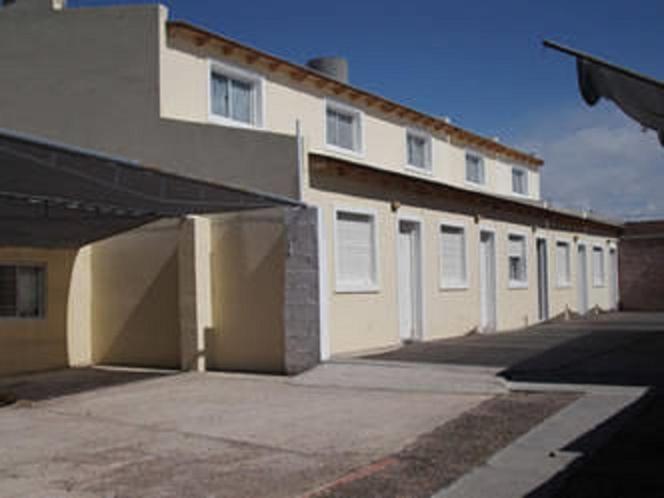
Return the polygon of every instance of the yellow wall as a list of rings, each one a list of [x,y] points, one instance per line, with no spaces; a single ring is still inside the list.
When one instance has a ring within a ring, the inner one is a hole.
[[[46,250],[23,248],[1,248],[0,259],[3,263],[25,263],[46,265],[46,315],[44,319],[22,319],[0,318],[0,375],[8,375],[43,370],[61,368],[68,366],[67,342],[67,305],[71,272],[76,254],[75,250]]]
[[[160,104],[162,117],[210,124],[208,95],[209,81],[209,61],[212,59],[231,64],[264,77],[264,130],[294,135],[298,119],[309,146],[308,151],[333,156],[415,176],[424,176],[433,180],[471,189],[477,188],[465,182],[465,146],[449,142],[448,137],[441,133],[434,134],[432,144],[432,174],[414,172],[406,167],[406,128],[415,126],[405,120],[340,96],[331,99],[363,110],[363,132],[364,152],[360,155],[340,152],[326,146],[324,125],[326,99],[331,97],[307,81],[299,83],[283,75],[271,72],[259,64],[248,65],[245,60],[233,55],[226,55],[212,45],[198,47],[186,40],[171,38],[168,43],[162,41],[160,57]],[[485,154],[487,184],[480,189],[505,195],[512,195],[511,165],[507,162]],[[540,197],[539,169],[523,167],[528,171],[529,196],[536,199]]]
[[[178,281],[178,246],[179,220],[165,220],[111,238],[93,245],[92,264],[92,356],[94,363],[152,367],[180,368],[180,331]]]
[[[589,308],[597,305],[604,309],[609,308],[608,238],[537,228],[533,233],[532,226],[514,221],[482,217],[477,220],[469,213],[453,211],[447,201],[403,192],[399,197],[402,206],[394,213],[381,185],[362,186],[344,178],[329,178],[324,181],[313,181],[316,188],[305,189],[305,200],[322,208],[327,260],[321,263],[327,273],[328,320],[331,353],[336,354],[390,346],[399,344],[397,280],[397,221],[400,217],[422,221],[424,322],[423,339],[428,340],[461,335],[479,327],[480,313],[479,238],[483,228],[495,231],[497,294],[497,330],[518,328],[538,322],[536,237],[545,237],[548,242],[549,291],[550,317],[560,314],[568,306],[573,310],[577,309],[576,278],[576,246],[572,244],[572,275],[570,288],[558,289],[557,284],[555,238],[563,238],[574,242],[574,236],[588,243]],[[379,288],[377,292],[352,293],[335,291],[335,251],[334,208],[353,208],[374,211],[378,225]],[[468,289],[440,289],[439,226],[445,222],[464,226],[466,230]],[[510,288],[508,284],[507,241],[510,232],[526,234],[528,288]],[[605,286],[592,287],[592,263],[590,249],[594,243],[605,248]]]
[[[67,312],[68,316],[67,325],[67,347],[70,366],[80,367],[92,365],[92,338],[91,334],[92,326],[92,246],[87,246],[80,249],[75,259],[72,271]]]
[[[272,372],[283,372],[284,344],[284,277],[286,246],[282,213],[277,210],[262,210],[250,213],[213,216],[211,221],[213,330],[206,337],[208,367],[212,369],[245,370]]]

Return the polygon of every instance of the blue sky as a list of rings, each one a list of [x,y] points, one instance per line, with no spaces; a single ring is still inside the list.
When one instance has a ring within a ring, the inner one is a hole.
[[[445,2],[441,1],[373,2],[338,0],[332,3],[298,0],[287,2],[257,0],[240,2],[166,0],[173,18],[187,20],[299,63],[318,55],[343,55],[349,60],[351,83],[433,114],[448,116],[458,124],[488,136],[498,136],[503,142],[535,151],[547,161],[543,171],[543,196],[566,205],[589,208],[615,216],[640,217],[664,216],[664,196],[658,195],[664,188],[664,152],[653,133],[643,134],[637,126],[607,104],[588,109],[578,96],[574,64],[570,58],[540,47],[546,37],[664,80],[664,60],[661,56],[664,3],[660,0],[631,1],[599,0],[572,1],[560,0],[546,2],[521,0]],[[134,2],[99,0],[69,0],[71,6]]]

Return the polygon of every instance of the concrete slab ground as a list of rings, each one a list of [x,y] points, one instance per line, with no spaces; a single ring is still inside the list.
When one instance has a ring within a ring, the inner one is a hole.
[[[430,431],[491,397],[486,394],[467,394],[296,384],[285,378],[211,373],[124,377],[116,371],[108,374],[116,380],[99,389],[83,390],[99,372],[86,370],[50,374],[51,385],[67,395],[49,398],[48,376],[43,376],[41,389],[34,387],[25,391],[36,400],[0,409],[0,496],[5,497],[190,497],[297,496],[402,448],[422,433]],[[24,379],[12,384],[17,391],[31,384]]]
[[[480,496],[541,498],[545,496],[614,498],[626,496],[658,496],[664,494],[664,481],[655,470],[661,460],[661,446],[664,370],[664,313],[611,313],[565,322],[550,322],[514,332],[472,336],[406,346],[396,350],[368,356],[379,361],[426,363],[442,367],[493,368],[512,390],[584,392],[584,396],[499,452],[482,465],[439,493],[435,497],[476,497]]]

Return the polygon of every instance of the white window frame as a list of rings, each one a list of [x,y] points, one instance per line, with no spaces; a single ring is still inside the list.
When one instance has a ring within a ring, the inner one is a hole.
[[[511,191],[515,196],[526,197],[530,197],[530,182],[529,173],[527,169],[523,167],[512,165],[511,168],[510,175]],[[525,192],[519,192],[514,189],[514,172],[518,172],[522,173],[525,180]]]
[[[323,141],[328,150],[341,154],[349,155],[357,157],[363,157],[365,149],[364,122],[364,113],[359,109],[332,99],[325,99],[323,127]],[[337,112],[345,114],[350,114],[354,116],[356,120],[355,140],[359,142],[357,149],[349,149],[333,144],[327,142],[327,114],[329,108]]]
[[[405,135],[406,139],[405,143],[406,169],[413,172],[430,175],[432,174],[433,164],[433,141],[432,136],[424,131],[412,128],[407,128]],[[410,163],[409,152],[409,147],[408,143],[411,136],[423,139],[425,142],[425,165],[422,167]]]
[[[439,288],[441,290],[469,290],[469,271],[468,256],[469,252],[468,243],[468,232],[467,225],[463,223],[454,221],[444,220],[438,224],[438,229],[437,233],[438,239]],[[447,227],[462,230],[463,236],[463,242],[464,266],[463,270],[464,276],[464,281],[457,283],[453,283],[445,282],[443,276],[443,266],[444,264],[442,250],[442,231],[443,227]]]
[[[42,292],[40,297],[41,301],[41,313],[36,316],[22,316],[18,315],[12,316],[0,316],[0,321],[16,320],[25,321],[42,321],[47,319],[48,309],[47,311],[48,297],[47,291],[48,287],[48,271],[47,264],[43,262],[19,261],[5,261],[0,262],[0,266],[7,266],[16,268],[21,267],[40,268],[43,272],[43,285]]]
[[[464,154],[464,179],[466,184],[478,188],[485,188],[487,185],[487,170],[486,159],[484,155],[474,150],[465,149]],[[482,182],[476,182],[468,178],[468,156],[473,156],[481,160],[482,168]]]
[[[606,252],[602,245],[594,244],[592,247],[591,255],[592,275],[592,286],[595,288],[601,288],[605,287],[606,283]],[[601,281],[598,281],[597,278],[595,264],[595,253],[598,249],[601,254],[601,262],[602,266]]]
[[[508,289],[527,289],[529,285],[529,251],[530,247],[528,234],[524,232],[514,231],[509,231],[507,234],[507,269]],[[525,280],[514,280],[510,277],[509,266],[509,247],[510,237],[521,237],[524,241],[524,258]]]
[[[214,59],[208,59],[207,95],[208,105],[208,121],[214,123],[226,126],[254,129],[264,129],[265,117],[265,78],[259,74],[246,70],[231,64]],[[253,108],[252,123],[247,123],[213,113],[212,88],[212,75],[215,73],[229,78],[251,84],[253,87],[252,95],[253,103]]]
[[[568,239],[556,238],[555,243],[555,247],[556,249],[555,254],[556,276],[556,288],[561,289],[572,288],[572,253],[572,249],[573,245],[571,240]],[[558,244],[565,244],[567,247],[567,262],[568,270],[567,281],[561,281],[560,276],[560,269],[558,263]]]
[[[335,252],[334,256],[335,268],[335,292],[340,293],[376,293],[380,291],[380,257],[379,238],[378,233],[379,229],[377,212],[373,209],[344,206],[335,206],[333,211],[334,233],[334,248]],[[362,215],[370,217],[373,225],[373,235],[374,274],[374,282],[364,285],[352,284],[347,282],[343,282],[339,273],[340,269],[339,258],[340,254],[338,222],[338,213],[344,213]]]

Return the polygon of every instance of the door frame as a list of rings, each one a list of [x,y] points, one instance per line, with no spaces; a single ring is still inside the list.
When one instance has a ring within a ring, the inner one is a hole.
[[[609,292],[611,301],[610,305],[611,305],[610,309],[617,311],[619,307],[620,298],[619,289],[619,269],[618,248],[612,245],[609,245],[608,249],[609,271],[610,269]]]
[[[319,273],[319,322],[320,360],[325,361],[329,360],[331,355],[331,349],[329,331],[329,300],[330,296],[329,273],[329,266],[331,262],[328,258],[328,251],[325,218],[325,209],[321,206],[316,206],[317,212],[318,273]]]
[[[480,259],[478,266],[478,281],[480,304],[480,315],[479,330],[481,333],[497,331],[498,326],[498,283],[499,279],[498,274],[498,267],[497,232],[495,228],[487,226],[480,226],[478,233],[478,252],[478,256]],[[482,283],[481,261],[482,253],[482,234],[483,232],[491,234],[493,245],[493,268],[494,278],[493,287],[494,305],[493,309],[494,319],[494,329],[490,330],[484,327],[482,323],[483,306],[482,299],[483,288]]]
[[[419,237],[419,249],[416,253],[419,260],[419,296],[417,309],[419,315],[418,326],[413,336],[410,340],[417,341],[422,341],[425,337],[425,293],[424,248],[424,223],[421,217],[407,214],[400,214],[396,216],[395,231],[395,245],[396,265],[395,283],[397,302],[396,301],[398,337],[400,341],[404,339],[401,336],[400,294],[399,285],[400,251],[399,239],[400,229],[400,223],[403,221],[416,224]]]
[[[544,321],[550,319],[550,272],[550,268],[549,259],[550,261],[549,241],[548,237],[543,235],[535,236],[535,254],[537,265],[537,284],[538,306],[538,317],[539,321]],[[540,293],[541,291],[540,264],[539,244],[541,240],[544,244],[544,270],[546,273],[545,285],[544,292],[546,296],[546,310],[545,317],[540,316],[542,306]]]
[[[589,244],[587,241],[579,239],[576,243],[576,273],[577,301],[577,312],[580,314],[584,314],[589,311],[590,303],[590,298],[589,294],[590,290],[588,251]],[[581,311],[580,300],[582,290],[580,272],[580,248],[583,247],[584,259],[584,267],[585,276],[584,274],[585,289],[584,298],[585,310]]]

